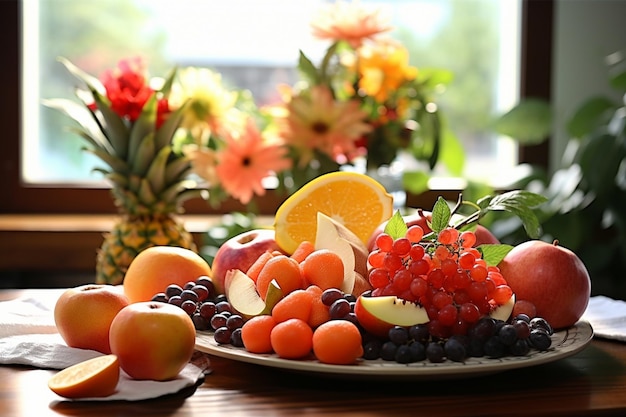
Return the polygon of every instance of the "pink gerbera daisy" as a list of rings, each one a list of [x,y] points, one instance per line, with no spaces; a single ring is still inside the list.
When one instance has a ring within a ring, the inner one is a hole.
[[[365,121],[367,113],[360,109],[360,104],[357,100],[343,101],[338,101],[334,99],[329,88],[323,85],[311,87],[310,95],[300,95],[292,98],[288,104],[282,134],[286,142],[298,149],[303,156],[301,163],[307,163],[310,159],[314,149],[325,153],[334,160],[338,161],[347,155],[355,154],[356,146],[356,141],[372,129],[371,125]]]
[[[379,10],[370,10],[363,8],[357,0],[350,3],[339,1],[324,8],[311,24],[313,31],[313,35],[322,40],[327,39],[334,41],[344,40],[356,49],[360,47],[366,39],[371,39],[376,35],[390,30],[392,28],[381,18]]]
[[[291,168],[291,162],[287,157],[287,149],[279,142],[264,138],[252,119],[250,117],[242,132],[232,131],[224,136],[225,147],[218,152],[218,163],[216,170],[221,186],[233,197],[239,200],[244,204],[250,202],[254,194],[261,195],[265,194],[265,188],[262,183],[263,179],[274,173]]]

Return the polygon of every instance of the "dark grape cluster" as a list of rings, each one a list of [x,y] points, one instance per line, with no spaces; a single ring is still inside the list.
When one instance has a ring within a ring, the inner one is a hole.
[[[321,296],[321,300],[323,304],[329,307],[329,315],[331,320],[341,319],[350,321],[357,325],[359,324],[356,316],[354,312],[354,308],[356,301],[356,297],[351,294],[346,294],[340,290],[335,288],[330,288],[325,290],[324,290]]]
[[[234,312],[229,302],[224,294],[217,294],[213,281],[210,277],[202,276],[193,281],[188,282],[182,287],[176,284],[169,285],[164,292],[154,295],[152,300],[171,304],[180,307],[190,316],[196,329],[202,331],[213,330],[216,342],[222,344],[231,344],[238,347],[244,347],[241,338],[241,328],[245,320],[242,316]]]
[[[388,338],[384,340],[365,334],[363,341],[364,354],[363,358],[368,360],[381,359],[405,364],[427,360],[433,363],[438,363],[447,360],[462,362],[471,357],[500,358],[506,356],[526,356],[532,349],[543,351],[550,349],[553,329],[545,319],[537,317],[531,319],[526,315],[522,314],[506,322],[486,316],[481,318],[470,328],[466,334],[456,334],[446,338],[440,338],[431,334],[427,324],[414,325],[408,328],[399,326],[389,329]]]

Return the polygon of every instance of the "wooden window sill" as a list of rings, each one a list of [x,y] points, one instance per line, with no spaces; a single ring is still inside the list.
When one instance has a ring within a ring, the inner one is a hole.
[[[0,274],[8,272],[23,271],[81,271],[88,272],[94,270],[96,253],[102,242],[102,234],[111,229],[117,217],[113,214],[93,215],[48,214],[0,214]],[[198,245],[202,244],[202,236],[210,227],[221,223],[221,215],[183,215],[179,217],[193,235]],[[271,224],[271,216],[259,216],[256,220],[261,224]]]

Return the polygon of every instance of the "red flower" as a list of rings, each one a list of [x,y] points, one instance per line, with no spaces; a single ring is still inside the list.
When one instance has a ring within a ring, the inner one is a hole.
[[[138,57],[131,59],[121,60],[116,68],[106,71],[101,78],[101,80],[106,90],[108,99],[110,100],[112,110],[122,117],[127,117],[132,123],[138,118],[145,103],[153,93],[148,83],[148,79],[146,67],[142,59]]]
[[[163,98],[158,100],[157,105],[157,112],[156,129],[160,128],[162,124],[166,121],[171,111],[169,107],[169,103],[167,98]]]

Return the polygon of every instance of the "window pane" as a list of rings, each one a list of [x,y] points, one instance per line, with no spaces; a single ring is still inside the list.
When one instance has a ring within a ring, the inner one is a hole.
[[[93,182],[99,176],[91,171],[97,164],[97,159],[81,151],[83,140],[67,130],[70,120],[58,112],[41,105],[41,98],[64,97],[73,99],[74,80],[56,60],[58,56],[66,57],[89,73],[97,75],[116,64],[119,59],[140,55],[146,58],[152,75],[166,75],[173,65],[209,67],[221,72],[225,82],[237,88],[251,89],[259,106],[277,99],[277,83],[293,84],[298,78],[295,68],[299,48],[317,63],[328,44],[312,39],[308,22],[324,1],[265,0],[261,1],[231,0],[220,2],[200,0],[179,0],[174,3],[168,0],[41,0],[23,2],[24,34],[23,114],[29,114],[28,123],[23,126],[23,177],[29,183]],[[499,177],[517,162],[516,146],[510,139],[497,137],[488,130],[491,117],[517,102],[519,55],[519,1],[481,0],[431,0],[361,1],[378,6],[389,16],[395,29],[392,35],[404,43],[410,52],[412,66],[451,69],[456,78],[441,98],[440,105],[452,129],[461,140],[467,156],[465,172],[468,177]]]

